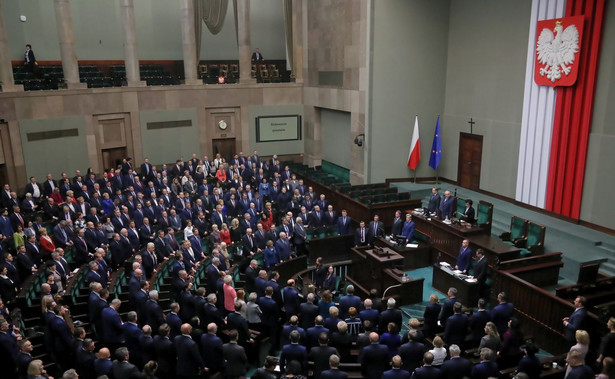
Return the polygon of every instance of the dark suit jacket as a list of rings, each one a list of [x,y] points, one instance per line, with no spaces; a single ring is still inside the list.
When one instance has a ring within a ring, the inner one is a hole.
[[[369,244],[373,241],[373,236],[372,238],[368,228],[365,228],[363,232],[363,239],[362,237],[362,233],[361,228],[357,228],[355,231],[354,238],[354,242],[355,246],[365,246]]]
[[[474,347],[478,346],[483,335],[485,334],[484,331],[485,324],[491,320],[489,312],[485,310],[480,310],[475,312],[472,316],[470,320],[470,326],[471,336],[472,342]]]
[[[441,198],[439,194],[432,194],[432,196],[430,198],[428,206],[428,210],[431,212],[435,212],[439,208],[441,200]]]
[[[441,379],[461,379],[464,377],[470,377],[472,366],[471,362],[465,358],[459,357],[452,357],[452,358],[444,362],[440,369]]]
[[[412,379],[439,379],[440,375],[440,371],[439,369],[432,366],[422,366],[424,367],[417,368],[414,372],[412,376]],[[471,377],[474,379],[474,376]]]
[[[344,223],[344,219],[341,215],[337,220],[338,233],[341,235],[346,235],[350,234],[351,230],[351,218],[347,216],[345,221]]]
[[[112,364],[112,370],[114,378],[146,378],[145,374],[139,371],[137,367],[127,361],[122,361],[122,362],[115,360]]]
[[[488,262],[486,257],[482,257],[482,259],[481,259],[475,263],[473,270],[473,276],[477,279],[478,283],[483,284],[485,283],[488,277]]]
[[[484,361],[477,364],[472,368],[471,373],[471,379],[486,379],[490,377],[498,377],[498,367],[497,363],[488,361]]]
[[[247,371],[246,367],[247,363],[247,356],[245,352],[244,348],[236,343],[227,343],[222,346],[222,352],[227,365],[225,375],[232,378],[244,376]]]
[[[576,340],[575,335],[576,331],[580,329],[582,330],[586,330],[586,325],[585,327],[587,316],[587,310],[584,308],[577,308],[571,315],[566,326],[565,327],[566,337],[570,343],[574,344]]]
[[[508,328],[508,322],[512,316],[514,311],[514,307],[513,303],[508,302],[506,303],[501,303],[495,306],[490,312],[491,320],[496,326],[501,337]]]
[[[204,360],[204,363],[207,368],[209,368],[209,374],[212,375],[220,371],[224,368],[224,361],[222,349],[223,345],[222,341],[219,337],[214,334],[204,333],[201,337],[201,354]]]
[[[101,318],[101,330],[97,332],[102,335],[102,340],[106,343],[118,344],[124,342],[124,336],[122,328],[122,322],[119,314],[114,308],[110,307],[106,307],[102,309]]]
[[[316,346],[311,348],[309,352],[308,357],[310,361],[314,362],[314,368],[313,370],[314,374],[314,378],[321,378],[321,372],[329,368],[329,357],[334,354],[340,356],[336,348],[328,346]]]
[[[465,314],[455,314],[449,317],[446,324],[444,340],[447,345],[456,344],[462,348],[464,348],[464,343],[468,328],[469,323],[468,318]]]
[[[163,337],[158,335],[153,338],[153,343],[156,359],[158,363],[159,367],[159,374],[173,375],[175,374],[176,356],[175,350],[172,341],[167,337]]]
[[[423,356],[426,350],[424,344],[414,341],[410,341],[400,346],[399,350],[399,354],[402,359],[403,364],[402,368],[409,372],[413,372],[416,368],[420,366],[422,362]]]
[[[448,318],[454,314],[453,307],[456,301],[459,301],[455,298],[448,298],[450,299],[446,300],[442,306],[442,308],[439,319],[441,323],[441,324],[444,328],[448,319]]]
[[[196,342],[192,340],[192,338],[186,335],[180,335],[175,337],[173,341],[178,361],[175,374],[186,377],[197,377],[199,369],[200,368],[205,366],[202,358],[199,352]]]
[[[395,218],[392,225],[391,234],[395,236],[400,235],[401,235],[402,229],[405,221],[400,218]]]
[[[329,369],[324,371],[320,374],[320,378],[323,379],[345,379],[349,376],[348,375],[347,373],[338,369]]]
[[[302,366],[302,371],[305,375],[307,372],[307,351],[305,347],[301,345],[297,344],[290,344],[283,346],[280,358],[280,367],[283,372],[287,363],[293,360],[298,361]]]
[[[389,350],[385,345],[377,344],[371,344],[362,348],[357,361],[361,364],[361,369],[364,377],[369,378],[380,378],[389,365],[389,358],[388,360]]]
[[[411,376],[409,372],[405,370],[401,369],[391,369],[389,370],[384,372],[383,376],[381,377],[384,379],[409,379]]]
[[[380,334],[387,332],[387,327],[388,323],[392,322],[397,325],[398,330],[400,330],[402,323],[402,312],[398,309],[388,309],[380,313],[379,328],[378,326]]]
[[[455,211],[454,207],[455,199],[451,196],[448,198],[445,197],[441,199],[439,209],[441,213],[441,218],[445,220],[446,216],[451,217],[452,217]]]

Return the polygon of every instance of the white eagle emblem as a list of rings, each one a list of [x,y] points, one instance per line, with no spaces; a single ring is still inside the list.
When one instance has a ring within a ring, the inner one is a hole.
[[[557,21],[553,31],[547,28],[543,29],[538,39],[537,48],[538,61],[546,66],[540,68],[539,72],[541,76],[547,76],[548,79],[554,82],[562,77],[562,72],[567,76],[571,70],[570,66],[574,63],[575,55],[579,50],[579,33],[577,28],[574,24],[569,26],[564,30],[561,21]]]

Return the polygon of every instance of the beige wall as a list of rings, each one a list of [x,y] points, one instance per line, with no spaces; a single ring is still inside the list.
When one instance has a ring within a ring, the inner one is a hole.
[[[112,140],[101,131],[104,124],[118,120],[123,126],[123,137],[116,139],[120,145],[125,144],[129,155],[133,156],[139,166],[145,154],[152,154],[151,145],[164,150],[167,146],[172,153],[211,155],[211,139],[231,137],[236,139],[237,150],[250,151],[254,149],[250,140],[250,118],[272,113],[266,108],[258,108],[264,104],[297,105],[303,102],[302,86],[291,83],[261,85],[191,86],[93,89],[11,93],[0,93],[0,113],[8,125],[8,135],[15,160],[8,173],[16,178],[10,184],[19,188],[25,185],[28,174],[42,175],[50,170],[54,176],[73,166],[82,170],[92,167],[99,172],[103,170],[100,149],[111,146],[108,141]],[[187,117],[193,120],[194,133],[179,136],[175,141],[173,131],[169,129],[155,133],[143,130],[146,122],[182,119]],[[54,139],[29,143],[24,135],[31,130],[40,131],[67,128],[69,124],[79,129],[79,141]],[[234,128],[222,133],[212,120],[212,110],[220,110],[233,116]],[[37,165],[37,151],[47,151],[43,157],[48,157],[44,165]],[[79,146],[79,156],[73,151],[75,146]],[[170,158],[162,153],[161,158]],[[179,140],[184,142],[177,146]]]

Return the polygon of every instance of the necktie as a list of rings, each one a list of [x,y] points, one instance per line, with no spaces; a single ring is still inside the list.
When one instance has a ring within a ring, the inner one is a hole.
[[[361,228],[361,241],[362,243],[365,242],[364,230],[365,229]]]

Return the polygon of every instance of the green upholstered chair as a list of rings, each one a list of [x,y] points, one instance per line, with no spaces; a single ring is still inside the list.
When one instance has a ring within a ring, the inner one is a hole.
[[[502,240],[511,245],[515,245],[519,241],[525,240],[527,235],[528,225],[528,221],[520,217],[512,215],[511,222],[510,231],[502,233],[500,237]]]
[[[477,209],[477,225],[483,228],[488,229],[490,235],[491,233],[492,222],[493,208],[493,204],[480,200]]]
[[[332,237],[340,235],[338,229],[336,225],[332,225],[327,227],[327,235]]]
[[[544,243],[546,228],[539,224],[533,222],[529,222],[528,225],[527,239],[519,241],[515,244],[518,247],[523,247],[522,255],[526,255],[530,254],[533,255],[542,254],[544,251]]]
[[[314,229],[314,238],[325,238],[327,235],[327,227],[323,226],[319,227]]]
[[[397,193],[389,193],[383,196],[386,196],[386,201],[389,202],[395,202],[399,200],[398,195]]]
[[[459,215],[464,213],[465,212],[466,200],[468,199],[465,199],[457,197],[456,200],[456,213],[452,216],[455,217],[459,217]]]
[[[306,234],[306,241],[310,242],[309,241],[315,238],[315,229],[313,228],[305,228]]]
[[[372,204],[372,196],[361,196],[359,199],[359,201],[363,204],[369,205]]]
[[[400,201],[410,200],[410,193],[408,192],[400,192],[402,193],[398,193],[398,197]]]
[[[386,198],[387,197],[383,194],[378,194],[373,196],[373,203],[383,203],[387,201]]]

